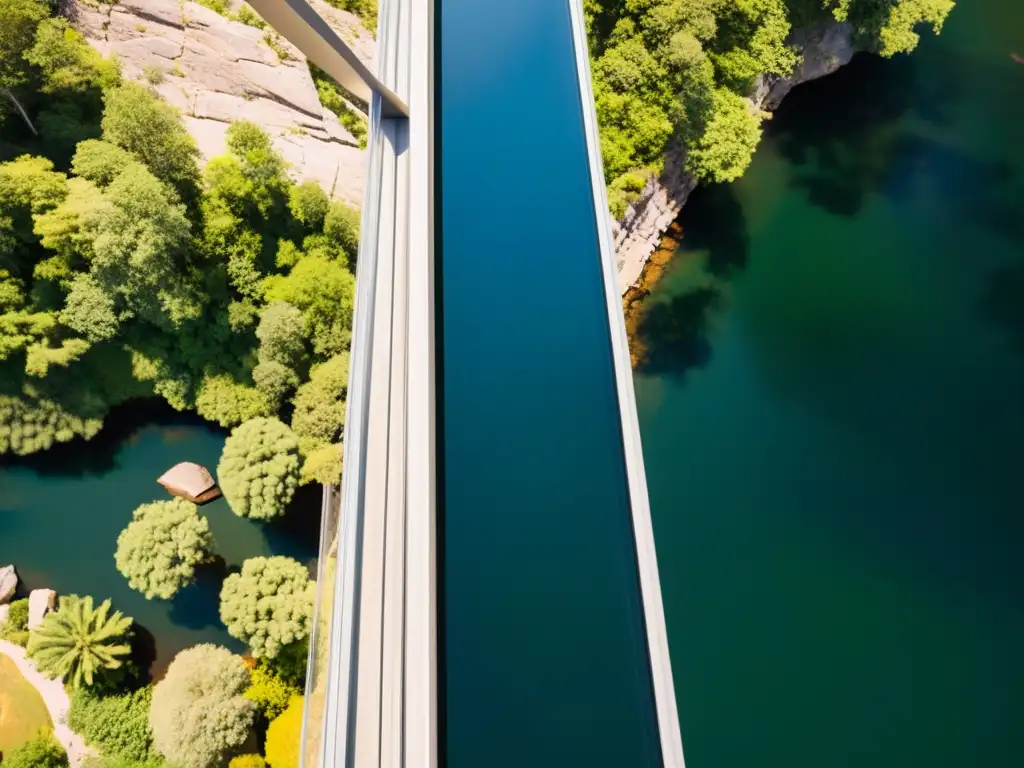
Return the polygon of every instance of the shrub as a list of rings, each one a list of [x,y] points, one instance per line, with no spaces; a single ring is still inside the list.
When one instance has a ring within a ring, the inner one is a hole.
[[[71,705],[67,714],[67,724],[84,738],[88,745],[96,748],[108,757],[134,763],[140,763],[157,760],[157,756],[152,747],[153,738],[149,723],[152,694],[152,688],[147,686],[132,692],[107,696],[99,696],[87,691],[76,691],[71,698]]]
[[[171,762],[183,768],[208,768],[222,763],[243,745],[248,737],[257,706],[241,694],[250,686],[250,674],[241,658],[218,646],[204,644],[182,651],[172,662],[165,677],[153,690],[150,720],[155,748]]]
[[[298,768],[299,764],[302,721],[303,715],[303,697],[297,696],[292,698],[287,709],[270,724],[267,733],[265,753],[268,765],[272,768]]]
[[[121,670],[132,650],[129,642],[133,620],[117,611],[110,612],[111,604],[109,599],[94,608],[93,598],[71,595],[60,598],[58,609],[48,614],[36,628],[30,631],[27,652],[41,673],[51,678],[60,678],[70,683],[73,687],[92,686],[102,675]]]
[[[27,645],[29,634],[27,629],[28,617],[28,598],[10,602],[7,620],[0,628],[0,638],[24,647]]]
[[[257,418],[246,422],[233,431],[226,441],[217,471],[221,489],[232,510],[239,516],[266,519],[274,518],[284,513],[287,504],[291,501],[299,481],[299,465],[298,442],[291,430],[277,419]]]
[[[266,768],[266,763],[261,755],[255,754],[248,754],[234,757],[229,764],[229,768]]]
[[[244,696],[255,703],[259,709],[268,720],[273,720],[285,710],[293,696],[301,694],[301,690],[297,687],[289,684],[264,664],[260,663],[251,672],[252,685],[245,691]]]
[[[199,515],[195,505],[183,499],[178,498],[141,505],[133,512],[133,521],[119,534],[115,559],[118,571],[128,579],[131,587],[145,595],[147,599],[159,598],[168,599],[193,580],[196,566],[210,560],[213,544],[207,519]]]
[[[51,734],[47,733],[21,745],[4,755],[3,764],[4,768],[67,768],[69,764],[67,756],[63,748],[54,738]]]
[[[240,573],[230,575],[224,582],[220,597],[220,617],[231,635],[247,643],[255,658],[274,658],[282,647],[307,637],[311,629],[315,583],[309,579],[307,569],[295,560],[282,556],[250,558],[244,562]]]

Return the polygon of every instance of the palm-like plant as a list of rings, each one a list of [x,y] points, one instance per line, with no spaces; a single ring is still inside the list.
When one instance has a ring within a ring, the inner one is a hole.
[[[119,611],[110,612],[111,604],[109,599],[94,608],[93,598],[73,596],[61,597],[58,609],[48,614],[38,626],[30,632],[27,651],[41,673],[51,678],[60,678],[71,683],[76,688],[93,685],[97,673],[120,669],[131,651],[129,640],[133,619],[122,615]]]

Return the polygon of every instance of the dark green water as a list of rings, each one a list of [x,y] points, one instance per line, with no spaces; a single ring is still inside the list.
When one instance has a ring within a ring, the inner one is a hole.
[[[440,182],[441,412],[439,416],[443,598],[442,632],[444,701],[442,731],[445,764],[454,768],[624,768],[661,764],[641,614],[605,300],[567,0],[443,0],[440,5]],[[558,201],[545,213],[539,188],[558,189]]]
[[[41,455],[0,463],[0,564],[15,563],[25,589],[49,587],[61,594],[77,593],[112,599],[114,607],[135,619],[155,642],[155,670],[163,669],[177,651],[200,642],[216,642],[241,653],[245,646],[229,636],[218,618],[219,586],[226,572],[240,567],[244,558],[281,553],[309,564],[316,558],[320,508],[319,493],[303,492],[293,503],[286,517],[267,526],[234,516],[222,498],[201,507],[201,514],[208,517],[224,567],[210,569],[171,601],[147,600],[129,587],[114,565],[115,540],[139,504],[171,497],[154,481],[168,468],[181,461],[194,461],[215,471],[226,433],[199,420],[146,404],[115,409],[102,432],[91,441],[63,445]]]
[[[1024,761],[1024,506],[1021,502],[1024,431],[1024,70],[1008,54],[1024,54],[1024,7],[1016,0],[963,0],[939,40],[926,37],[913,57],[884,61],[864,56],[833,77],[794,90],[776,116],[748,174],[735,185],[700,190],[683,213],[684,247],[651,299],[644,329],[653,356],[635,378],[685,751],[689,768],[1016,767]]]

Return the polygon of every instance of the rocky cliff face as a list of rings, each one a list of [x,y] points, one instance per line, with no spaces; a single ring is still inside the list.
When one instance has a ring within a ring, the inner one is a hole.
[[[102,53],[117,56],[126,77],[151,84],[165,100],[182,110],[184,122],[206,160],[225,152],[225,132],[233,121],[244,119],[257,123],[273,136],[274,144],[291,165],[290,173],[299,181],[316,180],[334,197],[361,207],[365,173],[365,154],[354,137],[340,125],[336,116],[321,105],[304,56],[284,38],[224,17],[196,3],[179,0],[119,0],[113,3],[88,0],[68,0],[66,10],[76,28]],[[320,0],[309,0],[316,10],[372,69],[375,41],[354,15],[335,9]]]
[[[637,200],[630,206],[622,220],[612,224],[621,292],[625,294],[641,277],[645,265],[657,247],[662,235],[677,217],[690,194],[697,185],[696,179],[684,171],[686,156],[681,144],[671,144],[666,152],[663,172],[659,178],[652,177]],[[799,84],[830,74],[849,61],[853,57],[852,30],[848,24],[838,23],[794,33],[792,41],[802,49],[803,59],[792,75],[786,78],[762,76],[750,97],[753,105],[763,109],[775,109],[792,88]]]

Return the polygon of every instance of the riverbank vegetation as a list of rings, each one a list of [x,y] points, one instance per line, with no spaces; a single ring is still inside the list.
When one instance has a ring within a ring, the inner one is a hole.
[[[228,132],[228,152],[200,171],[198,150],[173,109],[140,84],[121,82],[116,63],[102,58],[41,0],[13,0],[0,14],[3,45],[0,84],[6,97],[0,128],[0,218],[0,453],[29,454],[75,438],[95,436],[111,406],[134,398],[160,396],[178,410],[191,410],[227,428],[258,417],[291,420],[296,394],[311,383],[314,370],[347,366],[353,305],[358,216],[312,183],[294,184],[265,132],[251,123],[235,123]],[[302,481],[336,482],[340,478],[342,419],[329,401],[313,432],[300,433]]]
[[[667,146],[675,139],[684,147],[687,171],[702,181],[733,181],[744,172],[759,141],[764,114],[748,101],[760,76],[785,77],[797,66],[801,52],[792,44],[791,31],[828,23],[849,22],[856,47],[889,56],[914,49],[922,25],[939,32],[954,0],[679,0],[584,0],[591,55],[593,81],[609,201],[614,215],[621,216],[652,172],[658,172]]]

